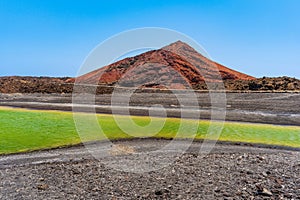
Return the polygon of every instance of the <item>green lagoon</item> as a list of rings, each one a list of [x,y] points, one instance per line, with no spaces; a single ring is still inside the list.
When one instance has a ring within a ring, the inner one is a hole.
[[[139,137],[150,137],[149,133],[145,132],[137,132],[132,135],[128,135],[118,127],[112,115],[100,114],[96,115],[97,120],[101,126],[105,135],[99,133],[98,129],[91,126],[86,128],[80,137],[77,132],[72,112],[32,110],[0,107],[0,154],[6,154],[53,148],[79,144],[82,142],[100,140],[106,137],[110,139],[117,139]],[[225,141],[243,142],[276,145],[294,147],[300,147],[300,126],[283,126],[264,124],[225,122],[218,140]],[[175,118],[168,118],[159,132],[151,137],[166,138],[177,138],[216,139],[215,130],[222,126],[221,122],[213,122],[202,120],[201,121]],[[131,116],[131,119],[137,124],[141,126],[147,126],[150,121],[150,117]],[[118,116],[118,119],[125,124],[130,117],[128,116]],[[92,114],[80,113],[76,113],[77,116],[85,118]],[[161,118],[154,118],[153,122],[161,123],[165,120]],[[211,134],[208,134],[209,127],[211,127]],[[181,124],[182,128],[179,134],[178,131]]]

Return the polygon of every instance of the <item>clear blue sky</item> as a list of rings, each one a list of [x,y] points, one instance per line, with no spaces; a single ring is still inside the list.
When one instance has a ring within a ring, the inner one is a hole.
[[[130,29],[144,27],[162,27],[177,30],[190,36],[203,46],[214,60],[229,67],[258,77],[267,76],[279,76],[286,75],[300,78],[300,0],[208,0],[186,1],[170,0],[146,1],[142,0],[134,1],[123,0],[118,1],[66,0],[0,0],[0,76],[8,75],[63,76],[75,76],[84,59],[95,46],[112,35]]]

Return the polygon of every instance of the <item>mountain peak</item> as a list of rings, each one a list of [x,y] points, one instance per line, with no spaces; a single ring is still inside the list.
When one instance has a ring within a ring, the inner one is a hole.
[[[188,44],[184,42],[183,42],[180,40],[177,41],[172,43],[168,45],[163,47],[162,49],[165,50],[170,51],[174,53],[177,53],[181,51],[192,52],[198,53],[197,51]]]
[[[163,48],[174,47],[190,47],[191,49],[191,46],[186,43],[181,41],[182,40],[177,40],[177,41],[170,44],[162,48],[165,49]]]
[[[190,46],[186,43],[181,41],[182,40],[177,40],[177,41],[172,43],[166,46],[178,45],[177,46],[181,45],[179,46]]]
[[[81,76],[77,79],[80,83],[99,84],[113,85],[126,83],[126,87],[132,87],[141,83],[145,82],[145,85],[154,85],[160,82],[168,83],[171,88],[181,89],[186,87],[178,78],[184,79],[192,88],[197,89],[199,85],[205,81],[212,82],[217,82],[221,81],[217,75],[220,74],[223,80],[251,80],[255,78],[226,67],[215,62],[203,56],[188,44],[179,40],[159,49],[146,52],[139,55],[121,60],[104,67],[103,67]],[[156,66],[152,64],[156,62]]]

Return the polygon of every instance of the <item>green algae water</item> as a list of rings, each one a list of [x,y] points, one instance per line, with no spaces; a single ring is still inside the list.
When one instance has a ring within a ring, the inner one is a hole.
[[[45,149],[78,144],[82,142],[100,140],[106,137],[110,139],[117,139],[137,137],[150,137],[145,133],[138,132],[133,135],[128,135],[119,128],[112,115],[97,114],[97,119],[103,130],[105,136],[100,134],[97,129],[91,127],[85,131],[84,135],[79,136],[77,132],[73,118],[73,114],[69,112],[31,110],[0,107],[0,154],[5,154],[30,151],[34,150]],[[300,126],[283,126],[264,124],[241,123],[233,122],[225,122],[221,133],[218,139],[224,141],[244,142],[296,147],[300,147]],[[208,134],[209,127],[218,127],[223,126],[221,122],[200,121],[184,119],[168,118],[164,124],[163,128],[156,134],[151,137],[168,138],[180,138],[215,139],[214,130],[211,131],[212,135]],[[146,126],[150,122],[149,117],[131,116],[134,122],[142,126]],[[178,130],[182,123],[186,127],[197,127],[196,130],[183,129],[178,135]],[[129,116],[119,116],[119,120],[124,120],[124,124],[128,120]],[[77,115],[84,117],[91,114],[79,113]],[[155,118],[156,121],[165,120],[160,118]]]

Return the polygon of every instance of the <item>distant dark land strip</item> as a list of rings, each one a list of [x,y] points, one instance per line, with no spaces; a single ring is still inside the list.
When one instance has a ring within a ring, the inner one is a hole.
[[[265,123],[283,125],[300,125],[300,109],[299,105],[300,93],[263,93],[226,93],[226,99],[227,103],[226,110],[226,121],[234,121],[258,123]],[[197,93],[197,97],[199,102],[199,107],[191,105],[188,102],[184,105],[179,105],[177,98],[174,94],[166,93],[136,93],[130,98],[130,106],[122,104],[122,94],[117,99],[121,104],[113,105],[115,113],[122,114],[126,114],[126,110],[130,109],[130,114],[146,116],[149,115],[149,107],[158,104],[163,105],[167,113],[168,117],[181,117],[181,113],[199,112],[201,119],[211,119],[211,108],[210,97],[208,93]],[[0,106],[10,106],[23,108],[49,110],[53,110],[72,111],[72,94],[0,94]],[[97,113],[111,113],[111,94],[96,95],[95,102],[96,104],[95,109]],[[90,110],[91,106],[85,100],[80,104],[74,105],[78,111],[84,112]],[[179,94],[183,98],[191,98],[183,92]],[[222,120],[221,114],[213,118],[216,120]],[[223,110],[217,106],[214,110]],[[157,114],[158,118],[161,115]]]
[[[8,76],[4,77],[0,77],[0,93],[60,93],[60,94],[64,93],[69,94],[73,92],[75,78],[67,77],[59,78],[61,77],[41,77],[19,76]],[[300,80],[295,78],[285,77],[278,77],[272,78],[265,77],[252,80],[223,80],[224,87],[227,91],[236,92],[300,92]],[[108,84],[100,85],[97,88],[97,94],[109,94],[114,90],[117,83],[112,84]],[[198,84],[194,85],[193,89],[200,91],[207,91],[207,86],[205,82],[199,82]],[[171,91],[164,90],[160,90],[157,88],[153,88],[149,87],[144,88],[145,91],[150,92],[168,93]],[[86,90],[95,90],[95,86],[88,86],[84,83],[81,89]],[[218,89],[224,89],[223,87]],[[152,87],[156,87],[155,85]]]

